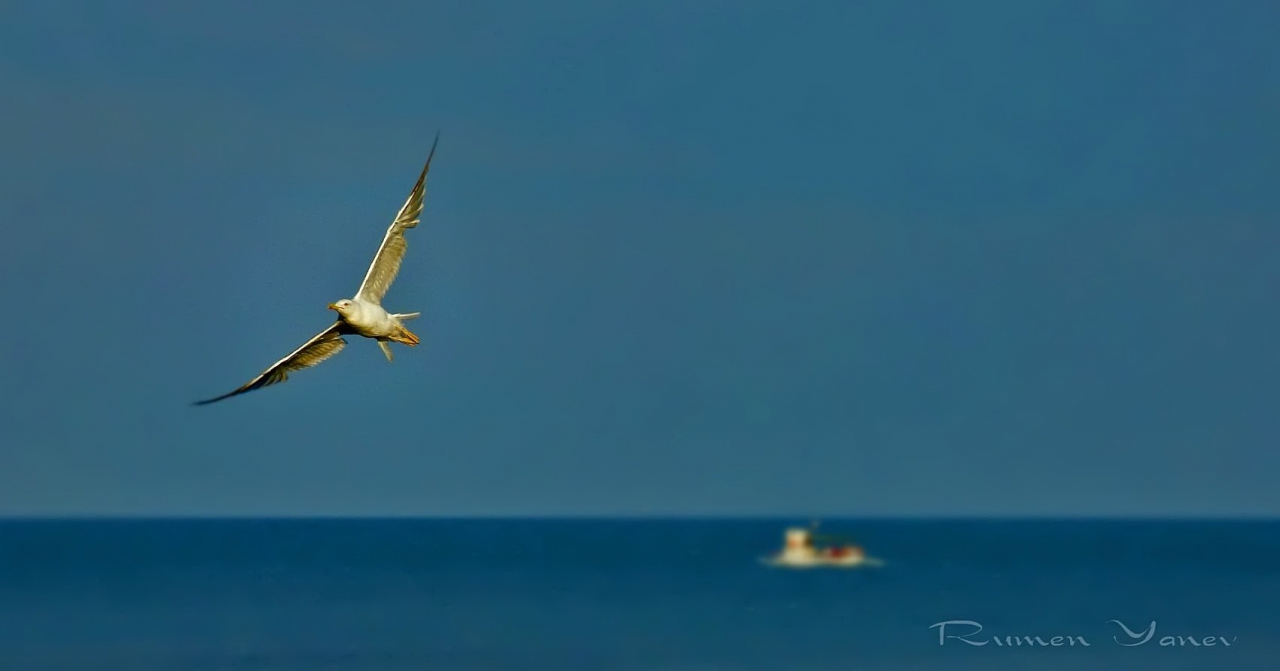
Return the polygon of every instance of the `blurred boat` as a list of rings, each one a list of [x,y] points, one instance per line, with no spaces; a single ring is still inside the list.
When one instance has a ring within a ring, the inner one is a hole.
[[[772,566],[794,568],[834,567],[841,568],[872,567],[883,566],[883,561],[874,557],[867,556],[863,548],[848,541],[833,543],[829,541],[838,537],[817,535],[812,528],[794,527],[785,531],[783,548],[777,553],[763,559],[764,563]]]

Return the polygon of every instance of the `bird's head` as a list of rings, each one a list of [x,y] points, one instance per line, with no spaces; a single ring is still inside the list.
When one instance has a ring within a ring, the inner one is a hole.
[[[353,306],[353,301],[346,299],[342,299],[328,305],[328,309],[334,310],[341,314],[347,314]]]

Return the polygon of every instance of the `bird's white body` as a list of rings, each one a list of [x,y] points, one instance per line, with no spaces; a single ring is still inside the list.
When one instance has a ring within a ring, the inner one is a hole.
[[[328,306],[338,313],[341,321],[355,334],[376,340],[388,361],[394,361],[394,356],[387,342],[395,342],[415,347],[421,340],[404,326],[403,322],[418,317],[421,313],[395,314],[389,313],[378,303],[358,297],[351,299],[344,299]]]
[[[381,305],[356,298],[335,303],[335,309],[356,334],[366,337],[380,339],[391,339],[399,334],[404,327],[399,320],[386,311]]]

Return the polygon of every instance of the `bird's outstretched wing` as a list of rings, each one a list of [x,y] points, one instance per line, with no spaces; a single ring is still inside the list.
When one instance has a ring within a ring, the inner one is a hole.
[[[426,178],[439,136],[438,132],[423,170],[407,200],[389,227],[368,271],[357,293],[356,298],[380,304],[390,286],[398,274],[407,246],[404,234],[406,230],[417,227],[423,207]]]
[[[346,344],[341,336],[345,333],[344,323],[340,320],[312,338],[296,350],[271,366],[252,380],[234,391],[215,398],[197,402],[195,405],[206,405],[250,391],[285,381],[290,373],[314,366],[337,354]]]

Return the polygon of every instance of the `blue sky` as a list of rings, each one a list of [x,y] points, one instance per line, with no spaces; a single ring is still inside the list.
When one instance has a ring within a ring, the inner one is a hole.
[[[1278,453],[1280,233],[1280,10],[1271,2],[1127,2],[707,3],[25,2],[0,7],[0,280],[8,323],[0,336],[0,514],[314,515],[675,514],[884,515],[1278,515]],[[328,302],[354,293],[385,228],[412,184],[437,129],[442,131],[423,217],[387,306],[425,314],[414,326],[424,342],[387,365],[373,343],[357,339],[338,357],[279,386],[199,409],[188,403],[233,389],[329,323]]]

